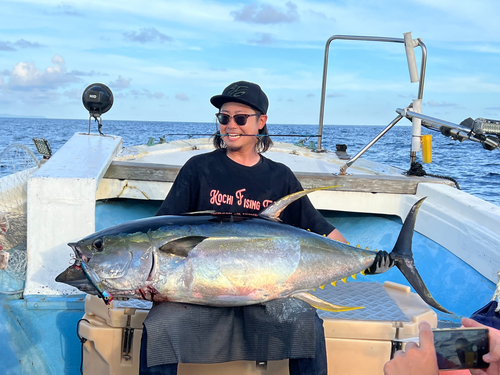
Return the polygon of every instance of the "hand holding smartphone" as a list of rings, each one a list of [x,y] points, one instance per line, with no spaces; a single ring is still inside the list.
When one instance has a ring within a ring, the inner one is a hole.
[[[468,318],[462,318],[462,325],[468,328],[437,330],[433,331],[427,322],[422,321],[419,326],[419,337],[395,341],[400,343],[405,342],[407,343],[404,351],[400,350],[396,351],[393,358],[384,365],[384,375],[437,375],[440,370],[470,369],[471,373],[477,375],[500,375],[500,331],[486,326]],[[463,331],[473,331],[469,328],[479,329],[479,332],[467,332],[463,336]],[[482,360],[484,355],[486,361]]]
[[[457,328],[453,329],[433,329],[435,347],[439,369],[443,370],[481,368],[486,368],[490,365],[483,361],[483,356],[489,352],[489,340],[487,328]]]

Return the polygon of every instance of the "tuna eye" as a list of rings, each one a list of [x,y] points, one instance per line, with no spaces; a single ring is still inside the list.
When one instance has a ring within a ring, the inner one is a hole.
[[[93,243],[93,245],[92,243],[94,249],[98,251],[102,251],[103,249],[103,243],[102,239],[96,239]]]

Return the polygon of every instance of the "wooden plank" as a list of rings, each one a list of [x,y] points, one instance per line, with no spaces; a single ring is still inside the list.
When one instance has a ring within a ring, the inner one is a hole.
[[[418,184],[422,182],[446,184],[454,187],[454,183],[449,180],[425,177],[407,176],[366,175],[350,175],[342,176],[331,174],[311,174],[297,172],[296,175],[304,189],[314,188],[328,186],[343,185],[334,190],[357,192],[388,193],[401,194],[415,194]]]
[[[180,166],[151,163],[141,163],[126,161],[113,161],[103,177],[105,178],[127,180],[152,181],[165,182],[173,182],[181,168]]]
[[[297,172],[295,174],[305,189],[328,186],[338,185],[342,185],[334,190],[342,191],[384,193],[405,194],[415,194],[418,184],[422,182],[429,183],[436,183],[454,186],[454,182],[444,179],[440,179],[427,177],[405,176],[367,175],[351,175],[341,176],[333,174],[323,173],[311,173]],[[103,178],[125,180],[154,181],[161,182],[173,182],[180,170],[179,166],[160,164],[128,162],[124,161],[113,161]]]

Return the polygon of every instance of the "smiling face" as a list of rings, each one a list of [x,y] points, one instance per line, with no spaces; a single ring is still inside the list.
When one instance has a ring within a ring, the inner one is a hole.
[[[259,134],[259,130],[265,126],[267,119],[267,115],[252,116],[248,117],[245,125],[238,125],[232,117],[227,125],[219,124],[220,128],[220,132],[223,136],[223,139],[227,146],[228,154],[233,153],[251,154],[256,152],[257,137],[252,135]],[[232,116],[240,114],[251,115],[259,113],[251,107],[247,105],[235,102],[226,102],[220,109],[220,113],[223,113]]]

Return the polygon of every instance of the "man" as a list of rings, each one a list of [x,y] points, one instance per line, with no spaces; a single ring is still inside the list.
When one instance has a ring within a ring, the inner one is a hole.
[[[268,100],[266,95],[257,84],[241,81],[228,86],[222,94],[211,98],[212,104],[220,110],[217,116],[220,128],[213,141],[217,151],[192,158],[185,164],[171,191],[156,215],[177,214],[196,211],[211,210],[238,215],[256,215],[270,203],[284,196],[303,189],[298,181],[288,167],[261,156],[272,144],[267,131],[267,118]],[[287,223],[346,242],[343,236],[315,210],[308,198],[303,198],[286,209],[281,218]],[[230,199],[224,203],[218,201],[218,195]]]
[[[324,333],[321,319],[309,305],[284,299],[261,305],[227,308],[165,303],[154,306],[146,320],[141,351],[141,373],[177,374],[177,362],[211,363],[238,360],[273,360],[289,358],[290,374],[326,374],[327,369]],[[214,137],[215,151],[191,158],[182,168],[157,215],[174,215],[192,212],[210,210],[235,217],[255,216],[275,201],[289,194],[303,190],[298,180],[287,166],[270,160],[260,155],[273,145],[267,130],[268,98],[259,86],[253,83],[242,81],[229,85],[222,93],[211,98],[211,103],[220,111],[216,114],[220,129]],[[281,215],[283,222],[344,242],[345,238],[315,209],[307,197],[303,197],[286,208]],[[291,306],[297,312],[292,318],[283,320],[275,311],[286,311]],[[168,337],[160,349],[153,346],[164,338]],[[189,332],[183,333],[178,328],[183,324]],[[167,346],[167,353],[161,350]]]

